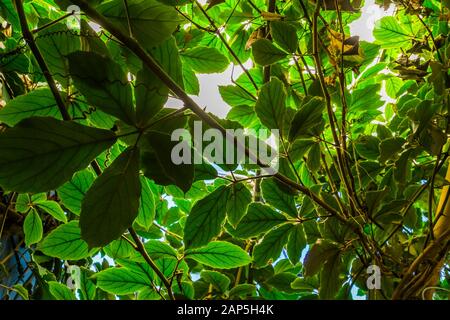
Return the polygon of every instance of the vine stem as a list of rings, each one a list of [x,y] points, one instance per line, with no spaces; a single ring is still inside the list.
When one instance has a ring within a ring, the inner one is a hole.
[[[132,227],[128,229],[128,230],[136,245],[136,250],[142,255],[145,260],[154,271],[161,280],[166,288],[170,299],[175,301],[175,298],[171,289],[171,285],[170,283],[165,276],[159,269],[155,263],[151,258],[147,252],[142,242],[134,229]]]

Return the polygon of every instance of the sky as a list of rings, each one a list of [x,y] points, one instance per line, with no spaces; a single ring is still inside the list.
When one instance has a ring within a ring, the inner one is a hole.
[[[217,86],[224,85],[228,85],[232,84],[231,79],[231,75],[236,80],[243,72],[239,66],[232,67],[231,65],[225,72],[218,74],[197,74],[200,85],[200,92],[198,96],[191,97],[203,108],[223,119],[231,108],[222,100]],[[352,36],[356,35],[360,36],[360,40],[373,42],[374,38],[372,34],[375,22],[385,16],[392,15],[394,11],[393,5],[386,11],[375,4],[375,0],[366,0],[363,8],[361,17],[350,24],[350,30]],[[167,107],[177,108],[181,107],[180,101],[173,99],[168,99]],[[244,64],[246,68],[251,68],[251,59]]]

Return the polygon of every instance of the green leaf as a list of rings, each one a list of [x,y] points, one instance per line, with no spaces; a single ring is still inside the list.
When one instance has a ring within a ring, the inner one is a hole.
[[[397,154],[399,154],[402,150],[402,146],[405,144],[406,140],[400,137],[395,137],[393,138],[389,138],[382,141],[381,142],[379,146],[380,151],[379,160],[379,161],[383,163],[387,161],[387,160],[394,159]]]
[[[116,139],[115,135],[109,131],[84,126],[74,122],[62,121],[46,117],[37,117],[23,120],[14,127],[0,133],[0,185],[7,190],[35,193],[53,190],[70,179],[75,172],[85,168],[95,157],[114,143]]]
[[[258,122],[258,119],[255,113],[255,109],[251,107],[246,105],[241,105],[239,106],[234,107],[228,112],[227,117],[227,119],[235,121],[241,124],[242,126],[247,127],[251,127]]]
[[[255,236],[257,236],[262,233],[270,230],[276,226],[287,221],[285,216],[275,211],[268,206],[258,203],[251,203],[248,208],[247,213],[241,220],[237,227],[232,234],[240,238],[249,238]]]
[[[79,260],[88,257],[90,253],[89,252],[87,243],[83,240],[81,238],[80,230],[78,226],[78,221],[70,221],[69,223],[59,226],[46,236],[43,241],[39,244],[38,249],[48,256],[55,257],[64,260]]]
[[[388,77],[385,81],[385,88],[387,95],[393,99],[396,99],[397,97],[397,93],[401,88],[403,85],[403,80],[397,77],[393,76],[388,76]]]
[[[287,245],[287,253],[290,261],[295,265],[300,259],[303,249],[307,246],[307,242],[303,226],[302,224],[297,224],[291,229]]]
[[[38,208],[44,211],[52,216],[59,221],[65,223],[67,222],[67,218],[63,210],[58,203],[54,201],[50,201],[46,200],[47,201],[38,202],[36,203]]]
[[[230,63],[226,57],[217,49],[212,47],[196,47],[194,48],[185,50],[181,54],[182,59],[185,64],[193,70],[199,73],[219,73],[225,71]]]
[[[291,287],[291,283],[297,278],[295,274],[288,272],[280,272],[265,281],[265,284],[273,287],[274,288],[283,292],[292,293],[296,292],[296,290]]]
[[[186,247],[199,247],[207,244],[220,233],[226,214],[226,208],[229,192],[230,192],[228,188],[224,186],[221,186],[202,199],[196,202],[189,213],[184,230],[184,240]]]
[[[145,288],[151,286],[150,280],[141,273],[135,271],[128,268],[110,268],[95,274],[95,278],[97,281],[97,286],[103,290],[110,293],[120,295],[132,294]]]
[[[314,140],[304,139],[298,139],[293,143],[291,145],[289,151],[290,158],[295,162],[296,161],[303,160],[303,158],[313,145],[317,144]]]
[[[155,59],[163,69],[180,87],[184,88],[183,77],[183,68],[177,45],[175,38],[171,36],[161,44],[151,49],[150,52]]]
[[[27,247],[31,246],[32,244],[37,243],[42,239],[43,233],[43,228],[41,219],[37,211],[32,208],[28,213],[24,221],[23,228],[25,236],[25,243]]]
[[[167,102],[169,90],[155,74],[151,70],[144,68],[137,72],[135,93],[136,99],[136,112],[137,124],[142,127],[148,124],[151,119],[161,110],[166,102]]]
[[[135,251],[133,247],[128,241],[121,237],[121,238],[118,239],[113,241],[103,248],[103,249],[108,256],[114,259],[122,259],[129,258]]]
[[[218,175],[217,170],[211,165],[205,161],[204,161],[200,164],[196,164],[195,167],[195,172],[194,181],[205,180],[210,180],[215,179]]]
[[[80,27],[81,51],[93,52],[102,55],[106,56],[110,56],[108,49],[106,45],[100,37],[92,28],[86,20],[82,19],[80,22]]]
[[[86,52],[78,51],[68,55],[70,71],[76,87],[83,95],[89,104],[101,110],[122,120],[132,126],[136,121],[136,116],[133,107],[131,86],[127,79],[126,75],[119,65],[111,59],[92,52]]]
[[[274,179],[270,178],[271,179],[264,179],[261,184],[261,189],[263,197],[266,201],[269,204],[293,217],[297,217],[298,214],[296,206],[294,197],[291,195],[286,193],[279,187]]]
[[[126,150],[118,157],[114,161],[94,182],[83,200],[80,217],[80,223],[82,238],[87,241],[90,247],[101,247],[120,237],[126,229],[131,226],[138,213],[141,190],[141,184],[139,178],[139,149],[131,147]]]
[[[62,204],[72,212],[77,215],[79,215],[81,210],[81,204],[84,197],[86,193],[92,184],[94,180],[94,175],[87,169],[77,172],[70,181],[61,186],[58,190],[58,195],[61,200]]]
[[[355,143],[355,147],[357,152],[363,157],[370,160],[376,160],[380,154],[379,146],[380,142],[380,139],[374,136],[364,135],[363,135],[359,137]]]
[[[123,0],[114,0],[98,6],[97,10],[111,22],[115,24],[124,33],[129,34],[130,28],[134,37],[147,49],[154,47],[170,37],[181,21],[175,9],[155,0],[127,0],[128,10],[125,9]],[[129,20],[127,15],[129,15]],[[130,22],[130,27],[128,22]]]
[[[152,288],[147,287],[139,291],[138,295],[137,300],[160,300],[161,298],[157,291]],[[175,291],[175,288],[174,289]]]
[[[294,289],[304,291],[312,291],[316,289],[316,285],[313,280],[315,279],[313,278],[297,278],[291,283],[291,287]]]
[[[395,161],[395,166],[394,175],[395,179],[398,183],[403,184],[407,182],[411,177],[411,163],[409,159],[411,155],[412,149],[407,149],[406,151],[402,152],[400,156],[396,162]]]
[[[47,116],[60,119],[61,116],[56,103],[54,97],[49,88],[39,88],[24,95],[19,96],[14,99],[9,101],[3,108],[0,108],[0,121],[10,126],[14,126],[23,119],[35,116]]]
[[[158,259],[164,257],[174,258],[176,259],[178,258],[177,253],[170,245],[166,243],[159,240],[150,240],[146,242],[144,246],[146,250],[153,259]]]
[[[256,289],[255,285],[249,284],[239,284],[231,289],[229,292],[229,297],[232,298],[237,297],[242,298],[246,296],[252,296],[255,294],[256,290]]]
[[[249,189],[243,183],[232,184],[231,188],[226,206],[227,214],[227,218],[231,225],[235,227],[246,213],[248,206],[252,200],[252,195]]]
[[[314,97],[303,104],[297,112],[292,120],[291,125],[289,132],[289,140],[293,141],[298,138],[304,136],[310,136],[310,130],[320,124],[325,106],[323,99],[319,97]]]
[[[22,286],[24,285],[16,284],[12,286],[12,289],[16,292],[17,292],[20,297],[24,300],[29,300],[29,295],[27,289]]]
[[[371,217],[377,212],[379,208],[382,203],[382,201],[389,193],[389,188],[385,188],[381,190],[367,191],[366,194],[367,214]]]
[[[284,118],[286,111],[285,98],[286,100],[286,94],[283,83],[277,78],[272,78],[269,83],[267,83],[261,87],[257,102],[255,108],[256,113],[261,121],[263,125],[270,129],[277,129],[282,130],[283,126]]]
[[[70,72],[67,57],[67,55],[80,49],[80,41],[79,36],[71,32],[64,23],[58,23],[47,28],[41,31],[36,39],[36,43],[53,77],[65,88],[69,86],[70,82]]]
[[[240,87],[232,85],[225,86],[219,86],[219,91],[223,100],[232,107],[243,105],[247,105],[251,106],[255,105],[256,100],[254,96],[250,93]]]
[[[50,292],[54,297],[57,300],[77,300],[73,292],[66,285],[53,281],[49,281],[51,282],[48,282]]]
[[[47,200],[47,196],[46,193],[40,193],[31,195],[27,194],[19,194],[16,201],[16,211],[24,213],[26,212],[36,204],[34,203],[45,201]]]
[[[150,181],[144,177],[140,177],[141,187],[142,191],[141,193],[139,210],[138,215],[135,222],[146,229],[148,229],[153,225],[153,221],[155,217],[155,204],[154,195],[150,186]]]
[[[251,259],[247,253],[244,250],[237,246],[228,242],[220,241],[213,241],[204,247],[186,250],[185,256],[205,265],[215,268],[224,269],[230,269],[246,265],[250,263]]]
[[[252,44],[252,51],[254,60],[257,64],[265,66],[270,65],[286,57],[287,57],[287,53],[282,50],[278,49],[272,42],[266,39],[260,39]]]
[[[226,291],[231,283],[230,279],[226,276],[216,271],[215,271],[206,270],[202,271],[200,275],[202,280],[212,285],[214,289],[222,293]]]
[[[403,26],[397,19],[396,17],[390,16],[386,16],[377,21],[376,21],[374,29],[373,34],[376,40],[376,43],[380,44],[382,48],[396,48],[407,47],[410,43],[412,39],[407,30]]]
[[[378,84],[372,84],[360,89],[353,90],[350,96],[349,107],[349,112],[357,114],[362,112],[366,112],[369,110],[375,110],[384,105],[384,102],[380,98],[379,92],[381,88],[381,85],[377,83]]]
[[[318,239],[308,252],[305,257],[303,265],[304,267],[304,275],[307,277],[312,276],[318,272],[321,268],[324,262],[325,262],[332,256],[339,252],[339,248],[333,243],[325,239]]]
[[[336,295],[342,286],[342,282],[339,277],[340,273],[341,261],[340,253],[338,252],[331,255],[324,264],[322,270],[320,274],[320,282],[319,295],[321,299],[333,299]]]
[[[200,91],[200,84],[198,79],[195,73],[192,69],[188,68],[187,65],[183,65],[182,69],[183,79],[184,84],[186,93],[194,95],[199,95]]]
[[[191,149],[186,141],[172,141],[170,135],[162,132],[150,131],[142,137],[143,152],[141,158],[142,168],[145,176],[154,180],[157,184],[164,185],[175,185],[185,192],[189,190],[193,182],[194,176],[194,167],[192,163]],[[188,158],[190,163],[182,163],[178,164],[174,163],[173,155],[176,157],[181,156],[184,161],[185,152],[189,152]],[[180,153],[175,153],[177,146],[182,148]]]
[[[290,231],[293,226],[292,224],[286,224],[272,230],[265,235],[262,241],[255,246],[253,252],[254,261],[256,266],[260,267],[270,263],[278,259],[284,246],[288,240],[289,235]]]
[[[283,21],[272,21],[270,24],[270,28],[273,39],[278,45],[288,52],[295,53],[297,49],[298,45],[298,40],[296,32],[296,28],[293,25]]]

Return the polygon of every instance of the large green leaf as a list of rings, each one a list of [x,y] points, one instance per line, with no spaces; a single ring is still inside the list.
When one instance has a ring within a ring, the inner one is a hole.
[[[61,207],[57,202],[53,201],[46,200],[44,201],[40,201],[36,203],[37,207],[45,212],[49,214],[59,221],[65,223],[67,222],[67,218],[62,208]]]
[[[51,293],[55,298],[57,300],[76,300],[75,294],[66,285],[53,281],[51,281],[47,284],[49,285],[49,289]]]
[[[58,195],[63,205],[72,212],[77,215],[79,215],[81,210],[81,204],[84,197],[86,193],[92,184],[94,180],[94,175],[87,169],[77,172],[70,181],[61,186],[58,190]]]
[[[298,215],[294,197],[291,195],[283,191],[278,185],[276,181],[272,178],[268,179],[264,179],[261,184],[261,189],[263,197],[266,201],[269,204],[293,217],[297,217]]]
[[[147,287],[151,286],[150,281],[144,276],[142,274],[128,268],[110,268],[95,274],[95,278],[97,282],[97,286],[103,290],[110,293],[115,294],[121,295],[130,294],[141,290]]]
[[[286,217],[267,206],[260,203],[251,203],[248,208],[247,213],[242,219],[235,230],[233,230],[233,235],[242,238],[247,238],[251,237],[256,236],[262,233],[270,230],[274,227],[278,225],[287,221]]]
[[[384,48],[398,48],[405,47],[411,42],[412,38],[409,33],[395,17],[391,16],[386,16],[377,21],[374,28],[373,33],[377,43],[381,45],[383,49]]]
[[[207,246],[199,248],[187,250],[185,256],[203,264],[214,268],[225,269],[235,268],[241,266],[249,264],[251,260],[250,256],[240,247],[228,242],[220,241],[212,241]]]
[[[282,21],[272,21],[270,24],[270,28],[273,39],[277,44],[285,50],[291,53],[295,53],[297,49],[298,45],[298,40],[296,32],[296,28],[292,25],[286,22]]]
[[[272,78],[269,83],[266,84],[261,88],[255,108],[256,113],[261,121],[263,125],[270,129],[277,129],[281,130],[283,126],[284,118],[286,111],[286,107],[285,103],[286,95],[283,83],[277,78]]]
[[[21,192],[29,192],[33,193],[53,190],[70,179],[75,172],[85,168],[96,156],[109,147],[116,141],[115,135],[109,131],[84,126],[74,122],[62,121],[46,117],[37,117],[23,120],[14,127],[0,133],[0,185],[6,189]]]
[[[292,224],[286,224],[272,230],[265,235],[262,241],[255,246],[253,252],[254,261],[256,265],[260,267],[265,265],[278,259],[284,246],[288,240],[289,234],[293,226]]]
[[[131,86],[127,79],[125,72],[121,69],[120,65],[110,58],[91,52],[76,51],[68,55],[70,71],[76,87],[84,96],[89,104],[101,110],[122,120],[128,124],[133,125],[136,121],[136,117],[132,101],[132,93]]]
[[[58,23],[47,28],[41,31],[36,39],[36,43],[40,51],[43,55],[46,63],[53,77],[60,82],[65,89],[70,83],[70,72],[67,55],[80,49],[80,38],[75,34],[70,31],[64,23]]]
[[[302,224],[297,224],[291,229],[287,245],[287,253],[290,260],[294,265],[298,262],[301,256],[303,249],[307,246],[307,242],[303,226]]]
[[[233,107],[244,105],[248,105],[250,106],[255,105],[256,100],[254,96],[250,93],[240,87],[231,85],[225,86],[219,86],[219,91],[223,100],[229,105]]]
[[[142,191],[141,193],[139,210],[138,215],[135,220],[137,224],[147,229],[151,227],[153,223],[155,216],[155,201],[153,192],[150,186],[150,181],[146,178],[141,176],[140,179]]]
[[[226,206],[230,190],[226,186],[221,186],[202,199],[195,203],[188,216],[184,231],[184,239],[186,247],[199,247],[207,244],[220,233],[226,214]]]
[[[339,248],[333,243],[325,239],[318,239],[305,256],[304,263],[305,276],[311,276],[317,273],[322,267],[324,262],[325,262],[332,256],[339,252]]]
[[[230,279],[226,276],[216,271],[205,270],[201,272],[201,279],[208,283],[212,285],[214,289],[218,290],[220,292],[224,292],[229,289],[228,288],[230,284]]]
[[[172,36],[161,44],[156,47],[152,48],[150,51],[152,55],[157,61],[163,69],[180,87],[184,88],[183,71],[183,67],[179,52],[175,38]]]
[[[195,71],[199,73],[219,73],[224,71],[228,67],[229,63],[228,59],[217,49],[212,47],[196,47],[183,51],[181,54],[183,61],[186,64]]]
[[[320,282],[319,295],[321,299],[333,299],[336,295],[342,286],[343,281],[339,278],[341,266],[341,260],[340,253],[338,252],[330,256],[324,264],[322,270],[320,274]]]
[[[9,101],[3,108],[0,108],[0,121],[10,126],[14,126],[23,119],[35,116],[46,116],[61,119],[61,115],[58,108],[53,95],[49,88],[40,88],[35,90],[34,90],[27,94],[19,96],[14,99]]]
[[[379,146],[380,152],[379,157],[379,161],[381,162],[385,162],[388,160],[392,159],[402,151],[402,146],[405,144],[406,140],[400,137],[392,137],[394,138],[389,138],[382,141],[381,142]]]
[[[78,221],[70,221],[69,223],[59,226],[46,236],[43,241],[39,244],[38,249],[48,256],[55,257],[65,260],[79,260],[88,257],[90,253],[89,252],[87,243],[83,240],[81,238],[80,228],[78,226]]]
[[[278,49],[272,42],[266,39],[260,39],[256,41],[256,42],[252,44],[252,51],[255,63],[265,66],[266,65],[270,65],[286,57],[287,53],[282,50]]]
[[[125,2],[121,0],[114,0],[101,5],[96,9],[128,35],[131,30],[133,36],[146,48],[150,49],[168,39],[181,21],[175,9],[160,2],[155,0],[129,0]],[[128,10],[123,6],[126,4],[128,5]]]
[[[246,213],[247,212],[247,208],[250,203],[252,199],[252,195],[249,189],[245,185],[244,183],[239,183],[231,185],[231,191],[230,189],[228,201],[226,205],[227,211],[227,218],[230,223],[235,227]]]
[[[191,149],[186,141],[175,142],[171,140],[171,135],[162,132],[150,131],[142,137],[142,142],[143,150],[141,159],[143,172],[145,176],[153,180],[160,185],[175,185],[185,192],[189,190],[193,182],[194,176],[194,166],[192,163],[192,158],[189,154],[187,163],[183,163],[178,164],[174,163],[174,157],[179,156],[183,158],[185,151],[191,153]],[[176,153],[177,144],[181,149],[180,153]]]
[[[325,106],[323,99],[319,97],[314,97],[303,104],[299,109],[292,120],[291,125],[289,132],[289,140],[293,141],[297,138],[304,136],[308,137],[311,136],[310,131],[312,129],[316,126],[320,124]]]
[[[43,231],[42,221],[38,213],[35,209],[31,209],[28,213],[24,221],[23,225],[23,229],[25,236],[25,245],[30,246],[33,244],[38,242],[42,239]]]
[[[83,200],[80,217],[80,225],[83,239],[87,241],[90,247],[98,247],[103,246],[120,237],[127,228],[131,227],[132,223],[138,214],[141,191],[141,184],[139,178],[139,149],[131,147],[126,150],[96,179]]]
[[[162,109],[168,98],[168,88],[162,82],[153,72],[146,68],[143,68],[137,73],[135,94],[136,98],[136,109],[137,125],[144,126]]]

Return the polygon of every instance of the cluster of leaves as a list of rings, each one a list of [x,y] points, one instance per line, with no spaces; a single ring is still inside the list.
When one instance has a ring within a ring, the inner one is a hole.
[[[0,184],[6,208],[0,207],[0,216],[17,215],[23,225],[24,243],[33,256],[29,265],[38,281],[9,288],[24,297],[48,299],[256,299],[352,299],[356,293],[371,298],[390,298],[404,271],[428,244],[441,186],[445,183],[449,78],[448,1],[393,1],[397,12],[376,22],[374,44],[351,36],[348,24],[359,18],[362,1],[211,1],[205,6],[189,0],[132,0],[86,1],[44,0],[16,1],[7,0],[0,3],[0,77],[4,105],[0,108]],[[171,132],[182,127],[193,131],[193,122],[206,119],[205,128],[280,129],[280,173],[262,177],[257,165],[173,164]],[[196,74],[223,72],[231,63],[245,71],[230,85],[218,87],[223,100],[232,108],[224,120],[202,111],[187,95],[199,95],[200,86]],[[374,263],[383,269],[382,289],[368,292],[365,269]],[[77,29],[68,29],[66,9],[72,2],[86,11]],[[24,22],[31,30],[36,49],[23,44]],[[176,110],[164,106],[172,93],[186,107]],[[100,24],[102,31],[94,31],[92,22]],[[251,58],[251,69],[243,66]],[[447,279],[440,284],[449,287]]]

